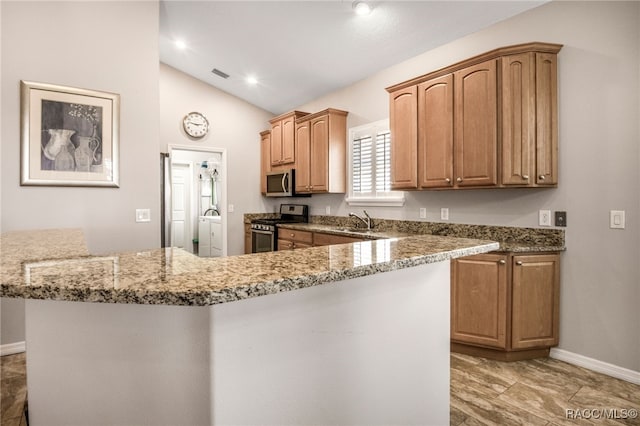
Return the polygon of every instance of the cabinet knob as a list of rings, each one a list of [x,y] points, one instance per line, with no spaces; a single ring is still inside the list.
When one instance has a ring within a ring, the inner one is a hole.
[[[524,175],[522,176],[523,180],[528,180],[529,178],[529,176],[528,175]]]
[[[462,182],[464,180],[460,177],[459,177],[455,180],[458,182]]]
[[[450,178],[446,178],[445,181],[446,183],[450,183],[451,181],[451,179]]]
[[[290,236],[291,237],[293,238],[295,234],[293,233],[291,233]]]
[[[506,263],[507,262],[503,259],[499,261],[500,266],[501,265],[505,265]]]
[[[539,180],[545,180],[545,176],[543,175],[539,175]]]
[[[522,261],[516,261],[516,265],[520,266],[524,263]]]

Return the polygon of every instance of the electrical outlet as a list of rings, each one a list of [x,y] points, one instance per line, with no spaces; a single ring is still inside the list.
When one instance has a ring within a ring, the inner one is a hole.
[[[146,222],[150,222],[150,209],[136,209],[136,222],[139,223]]]
[[[419,211],[419,217],[422,219],[426,219],[427,215],[426,208],[420,208]]]
[[[441,220],[449,220],[449,209],[447,208],[441,208]]]
[[[233,213],[234,211],[234,205],[232,204],[228,204],[228,211],[229,213]]]
[[[551,226],[551,211],[549,210],[540,210],[539,213],[539,225],[542,226]]]
[[[555,226],[559,226],[566,227],[567,225],[567,212],[563,211],[557,211],[554,213],[555,217]]]
[[[331,207],[327,205],[325,208],[325,213],[326,215],[330,215],[331,213]]]

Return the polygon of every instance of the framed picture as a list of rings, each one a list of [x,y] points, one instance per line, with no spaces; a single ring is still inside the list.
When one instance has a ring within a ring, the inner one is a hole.
[[[119,187],[119,120],[120,96],[117,94],[35,82],[21,81],[21,185]]]

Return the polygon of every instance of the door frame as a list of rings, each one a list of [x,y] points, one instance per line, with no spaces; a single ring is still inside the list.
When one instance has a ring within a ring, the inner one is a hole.
[[[172,144],[168,144],[169,164],[173,161],[173,151],[185,151],[196,152],[206,154],[216,153],[221,155],[221,161],[222,171],[219,175],[221,179],[222,187],[222,194],[220,202],[220,214],[222,222],[223,243],[222,244],[222,256],[227,256],[228,248],[227,236],[228,222],[227,195],[228,190],[227,179],[227,152],[226,148]],[[169,167],[169,180],[171,183],[171,167]],[[171,211],[169,211],[169,224],[171,224]],[[172,201],[173,194],[169,194],[169,199]],[[171,235],[171,229],[169,229],[169,235]]]

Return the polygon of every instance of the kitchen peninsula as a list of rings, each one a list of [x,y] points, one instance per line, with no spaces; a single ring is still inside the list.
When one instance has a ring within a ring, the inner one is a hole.
[[[178,249],[161,249],[104,256],[89,255],[80,230],[15,231],[1,236],[1,296],[26,298],[26,338],[30,424],[79,424],[427,424],[449,423],[449,259],[497,250],[499,243],[483,240],[424,235],[224,258],[200,258]]]

